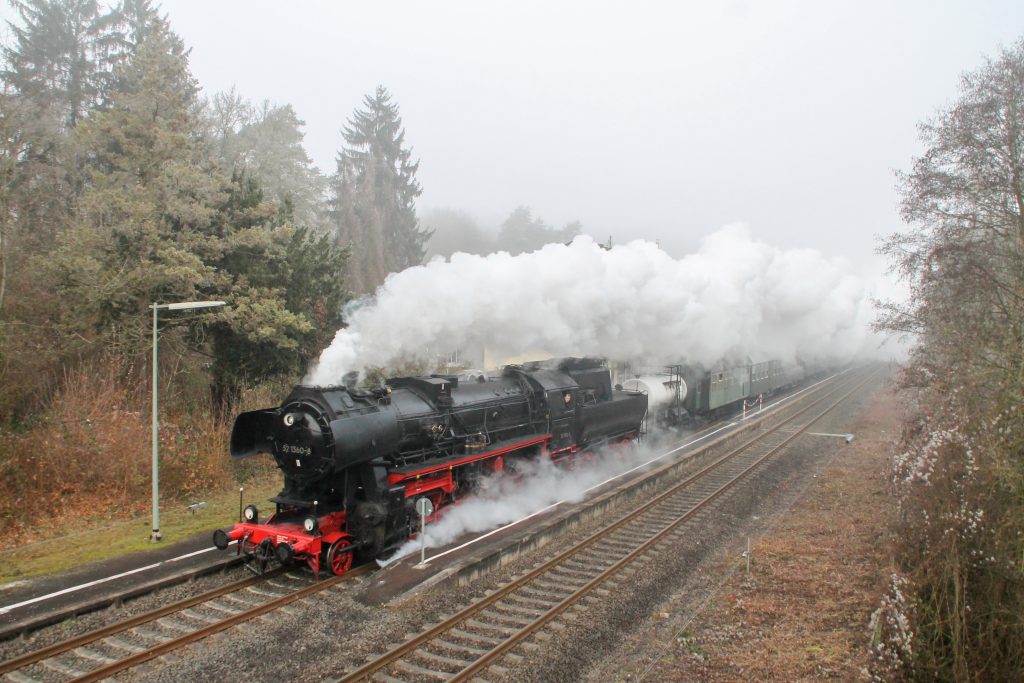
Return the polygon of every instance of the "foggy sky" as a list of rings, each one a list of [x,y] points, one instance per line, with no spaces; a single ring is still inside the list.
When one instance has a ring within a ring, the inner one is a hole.
[[[332,173],[344,122],[378,83],[387,86],[400,108],[424,190],[419,208],[447,207],[465,210],[487,226],[497,226],[516,205],[525,204],[554,227],[579,218],[588,234],[621,242],[640,237],[656,240],[676,257],[695,249],[701,237],[730,222],[746,222],[756,238],[782,248],[807,246],[877,267],[873,236],[900,229],[892,170],[906,167],[917,150],[916,124],[955,97],[959,76],[1024,33],[1024,2],[1000,2],[674,2],[290,2],[275,0],[166,0],[161,7],[191,50],[191,67],[207,95],[232,87],[249,100],[291,104],[306,124],[306,150],[323,171]]]

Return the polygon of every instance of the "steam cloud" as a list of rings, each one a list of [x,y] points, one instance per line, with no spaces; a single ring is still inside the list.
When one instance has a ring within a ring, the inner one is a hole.
[[[752,239],[745,225],[729,225],[706,238],[697,252],[676,260],[651,242],[637,241],[605,250],[588,237],[577,238],[571,245],[551,244],[535,252],[513,257],[504,252],[483,256],[456,253],[447,261],[440,259],[389,276],[373,301],[351,313],[348,327],[339,331],[305,381],[316,385],[338,384],[346,372],[452,351],[456,346],[483,345],[492,357],[515,357],[531,351],[553,356],[596,356],[651,365],[683,361],[708,365],[724,357],[751,355],[789,359],[850,359],[865,347],[871,311],[867,287],[863,279],[849,273],[843,259],[830,259],[811,249],[780,250]]]
[[[383,566],[420,550],[421,539],[427,549],[445,546],[464,534],[490,530],[502,525],[520,520],[559,502],[572,503],[582,501],[590,489],[612,478],[653,459],[652,452],[644,447],[607,449],[595,455],[594,460],[577,469],[569,470],[555,465],[545,458],[534,461],[522,461],[517,464],[518,470],[513,476],[502,473],[484,480],[473,496],[462,501],[457,505],[446,507],[437,520],[427,525],[423,539],[415,538],[406,542],[389,558],[377,562]]]

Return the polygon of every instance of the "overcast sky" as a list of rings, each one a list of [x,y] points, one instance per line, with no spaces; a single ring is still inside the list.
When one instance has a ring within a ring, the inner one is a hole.
[[[805,245],[864,264],[871,263],[875,235],[900,228],[892,170],[907,167],[918,148],[916,124],[956,96],[959,75],[1024,34],[1024,2],[970,1],[732,2],[442,2],[283,2],[279,0],[165,0],[161,7],[191,50],[191,68],[208,95],[232,87],[249,100],[291,104],[306,123],[306,149],[321,170],[332,173],[345,119],[379,83],[387,87],[399,105],[424,191],[419,208],[448,207],[465,210],[486,226],[495,226],[522,203],[555,227],[578,218],[590,235],[620,242],[637,237],[654,239],[676,256],[690,251],[701,237],[729,222],[747,222],[755,237],[780,247]]]

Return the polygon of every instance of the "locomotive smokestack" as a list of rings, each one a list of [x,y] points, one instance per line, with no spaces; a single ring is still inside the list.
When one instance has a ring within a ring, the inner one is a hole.
[[[352,390],[358,387],[357,386],[359,377],[359,370],[354,370],[343,375],[342,384],[346,389]]]
[[[236,458],[251,456],[260,453],[272,454],[273,438],[280,412],[275,409],[253,411],[242,413],[236,418],[231,435],[230,450],[232,456]]]

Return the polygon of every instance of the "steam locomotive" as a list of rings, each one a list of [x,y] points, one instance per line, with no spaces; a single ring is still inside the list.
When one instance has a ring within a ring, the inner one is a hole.
[[[214,532],[214,546],[223,550],[233,541],[261,572],[269,562],[306,562],[317,575],[323,565],[336,575],[349,570],[357,553],[367,558],[381,555],[412,536],[418,523],[416,500],[425,496],[436,510],[456,500],[484,476],[514,467],[524,458],[546,457],[558,461],[599,446],[637,439],[643,428],[649,400],[644,393],[612,387],[609,369],[595,359],[566,359],[553,362],[506,366],[500,377],[461,378],[445,375],[394,378],[369,391],[342,386],[296,386],[279,407],[242,413],[236,418],[231,437],[231,456],[239,458],[261,453],[271,453],[284,475],[284,489],[272,500],[276,511],[263,522],[256,506],[248,505],[239,524]]]

